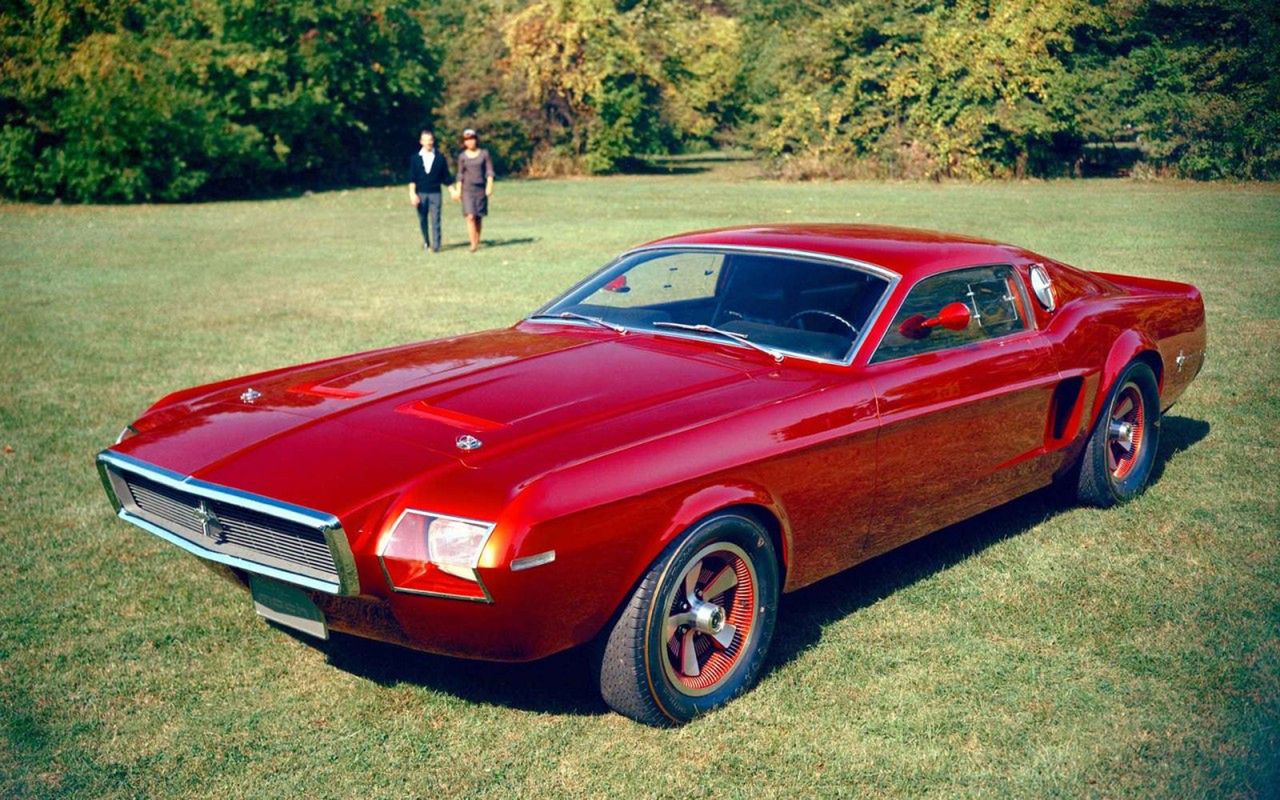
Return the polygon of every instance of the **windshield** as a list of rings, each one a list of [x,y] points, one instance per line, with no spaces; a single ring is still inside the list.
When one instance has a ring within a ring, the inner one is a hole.
[[[592,324],[578,318],[591,317],[597,322],[670,335],[697,336],[755,346],[768,350],[833,361],[845,360],[889,284],[883,277],[838,263],[785,254],[672,248],[638,252],[626,255],[536,314],[537,319],[562,319],[575,324]]]

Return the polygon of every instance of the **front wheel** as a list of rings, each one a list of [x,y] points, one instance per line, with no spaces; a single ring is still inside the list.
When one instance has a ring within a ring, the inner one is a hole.
[[[1079,471],[1078,496],[1082,502],[1101,507],[1107,507],[1130,500],[1144,490],[1153,467],[1158,443],[1160,410],[1158,386],[1153,370],[1144,362],[1132,362],[1115,382],[1084,451]]]
[[[752,519],[738,514],[721,514],[703,521],[669,546],[646,573],[603,642],[598,671],[602,696],[615,711],[649,725],[680,724],[727,702],[751,686],[759,675],[773,633],[779,587],[777,556],[768,533]]]

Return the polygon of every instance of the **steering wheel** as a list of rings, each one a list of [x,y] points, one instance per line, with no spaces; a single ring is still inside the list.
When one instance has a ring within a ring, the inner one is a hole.
[[[789,327],[797,320],[807,315],[813,315],[825,317],[835,320],[848,328],[855,337],[858,332],[856,327],[847,320],[835,313],[820,309],[804,309],[790,316],[784,323],[784,327]]]

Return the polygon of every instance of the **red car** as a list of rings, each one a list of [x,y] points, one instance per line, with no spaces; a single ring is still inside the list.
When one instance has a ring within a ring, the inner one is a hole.
[[[952,235],[883,227],[800,225],[747,227],[678,235],[631,250],[513,327],[284,368],[173,393],[145,411],[97,461],[118,516],[230,572],[249,589],[259,614],[323,638],[333,630],[467,658],[523,661],[590,643],[602,693],[613,709],[648,724],[680,723],[728,701],[757,679],[773,633],[780,595],[1056,481],[1093,506],[1110,506],[1141,493],[1151,471],[1162,412],[1178,399],[1204,363],[1206,335],[1203,299],[1189,284],[1083,271],[1016,247]]]

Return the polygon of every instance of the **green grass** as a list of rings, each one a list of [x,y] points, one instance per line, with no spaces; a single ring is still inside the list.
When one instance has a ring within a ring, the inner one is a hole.
[[[487,235],[500,247],[428,256],[416,249],[416,222],[399,186],[262,202],[164,207],[0,207],[0,489],[0,796],[184,797],[743,796],[1275,796],[1280,790],[1280,465],[1280,193],[1273,187],[1091,181],[984,185],[782,184],[748,179],[740,165],[724,172],[499,184]],[[124,423],[164,392],[249,371],[510,323],[624,247],[683,229],[767,220],[851,220],[930,227],[1008,240],[1084,267],[1194,281],[1207,297],[1211,353],[1205,370],[1166,421],[1157,483],[1138,502],[1117,511],[1063,508],[1036,494],[784,599],[774,653],[757,690],[681,730],[648,730],[605,710],[573,655],[525,666],[475,665],[341,637],[322,649],[261,623],[244,594],[169,545],[113,519],[91,462]],[[445,219],[449,242],[465,238],[455,205]]]

